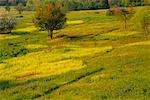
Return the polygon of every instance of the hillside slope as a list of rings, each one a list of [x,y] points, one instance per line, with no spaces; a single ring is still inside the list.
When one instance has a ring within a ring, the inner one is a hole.
[[[68,20],[66,28],[55,32],[55,37],[53,40],[49,40],[47,36],[47,32],[39,32],[33,25],[32,21],[32,16],[33,12],[23,12],[24,17],[18,22],[22,25],[17,26],[17,30],[14,30],[12,34],[0,34],[0,100],[29,100],[33,99],[38,100],[77,100],[75,99],[84,100],[95,100],[112,99],[119,100],[125,99],[142,100],[146,100],[150,99],[150,76],[150,36],[141,31],[135,31],[131,30],[128,26],[128,30],[124,30],[122,24],[116,17],[112,16],[105,16],[106,10],[94,10],[88,11],[75,11],[67,13]]]

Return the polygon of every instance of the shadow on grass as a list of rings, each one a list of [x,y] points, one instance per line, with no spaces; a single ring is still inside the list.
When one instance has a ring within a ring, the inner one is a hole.
[[[55,91],[60,88],[67,85],[71,84],[75,82],[77,82],[82,79],[87,77],[93,74],[95,74],[99,72],[104,70],[104,68],[99,68],[99,69],[89,72],[83,74],[78,76],[71,80],[67,82],[57,85],[56,86],[49,89],[43,93],[42,94],[38,94],[31,98],[34,99],[39,98],[47,94],[49,94],[53,92],[54,91]]]
[[[10,35],[6,34],[5,33],[6,37],[9,36],[7,37],[11,36],[9,37],[14,36],[16,36],[21,35],[18,37],[12,38],[5,38],[7,39],[3,38],[4,39],[0,40],[0,47],[1,45],[0,52],[0,62],[2,62],[2,60],[10,59],[10,58],[26,55],[28,53],[41,51],[42,49],[43,48],[35,49],[29,49],[24,46],[24,45],[35,44],[42,40],[39,39],[40,35],[39,36],[38,38],[35,34],[37,33],[30,34],[30,32],[11,32],[13,33],[8,34]]]
[[[9,34],[13,35],[25,35],[30,33],[28,32],[13,32]]]
[[[1,81],[0,79],[0,90],[3,90],[15,87],[27,84],[34,82],[36,80],[25,81],[27,82],[21,82],[19,83],[12,80],[7,80]]]
[[[0,91],[6,91],[4,90],[9,89],[9,93],[7,94],[12,94],[10,95],[14,96],[19,93],[22,93],[24,90],[24,93],[17,97],[15,97],[20,99],[18,100],[21,100],[22,97],[33,99],[36,99],[48,94],[50,94],[60,88],[73,83],[80,81],[80,80],[89,76],[95,74],[104,70],[104,68],[97,67],[95,68],[87,67],[89,68],[84,68],[77,71],[69,71],[69,72],[58,75],[47,76],[39,78],[33,79],[28,80],[23,82],[18,82],[14,80],[10,80],[2,81],[0,79]],[[22,86],[20,87],[24,86],[28,86],[25,88],[20,89],[22,90],[15,90],[15,92],[13,88],[15,88]],[[26,95],[27,90],[32,90],[33,94],[31,95],[32,96]],[[43,87],[43,91],[42,91],[39,93],[34,94],[37,91],[39,91],[39,87]],[[13,89],[13,92],[12,90]]]

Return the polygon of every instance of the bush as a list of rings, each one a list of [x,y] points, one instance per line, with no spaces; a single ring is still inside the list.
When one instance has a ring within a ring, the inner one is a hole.
[[[16,18],[12,16],[11,12],[3,11],[4,10],[0,11],[0,33],[11,33],[12,29],[14,29],[16,25]]]
[[[110,9],[106,11],[106,16],[112,16],[113,14],[113,13]]]
[[[8,6],[6,6],[5,9],[6,11],[10,12],[11,8]]]
[[[16,10],[17,10],[19,14],[22,14],[22,12],[24,9],[24,7],[22,3],[20,3],[16,6]]]

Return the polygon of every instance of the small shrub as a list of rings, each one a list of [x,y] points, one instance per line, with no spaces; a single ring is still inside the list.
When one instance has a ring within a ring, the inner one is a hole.
[[[8,6],[6,6],[5,9],[6,11],[10,12],[11,8]]]
[[[14,29],[16,25],[16,18],[12,16],[10,12],[5,11],[1,11],[0,14],[0,33],[11,33],[12,29]]]
[[[112,16],[113,14],[113,13],[110,9],[106,11],[106,16]]]
[[[22,13],[24,9],[24,7],[22,3],[20,3],[16,6],[16,10],[17,10],[19,14],[23,14]]]

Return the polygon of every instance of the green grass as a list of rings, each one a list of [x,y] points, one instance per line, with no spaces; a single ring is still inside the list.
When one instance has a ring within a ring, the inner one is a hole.
[[[127,30],[124,30],[122,23],[114,16],[106,16],[106,10],[86,10],[84,11],[74,11],[67,14],[68,21],[65,28],[54,32],[54,39],[50,40],[48,37],[47,32],[43,31],[41,32],[37,30],[32,22],[32,19],[34,12],[23,12],[24,17],[18,19],[18,24],[15,30],[10,34],[0,34],[0,100],[33,100],[31,99],[40,100],[77,100],[75,99],[84,100],[128,100],[150,100],[150,77],[149,79],[150,71],[150,35],[145,33],[141,30],[132,30],[129,26]],[[139,13],[140,7],[135,8]],[[18,15],[16,11],[16,16]],[[60,36],[63,34],[65,36]]]

